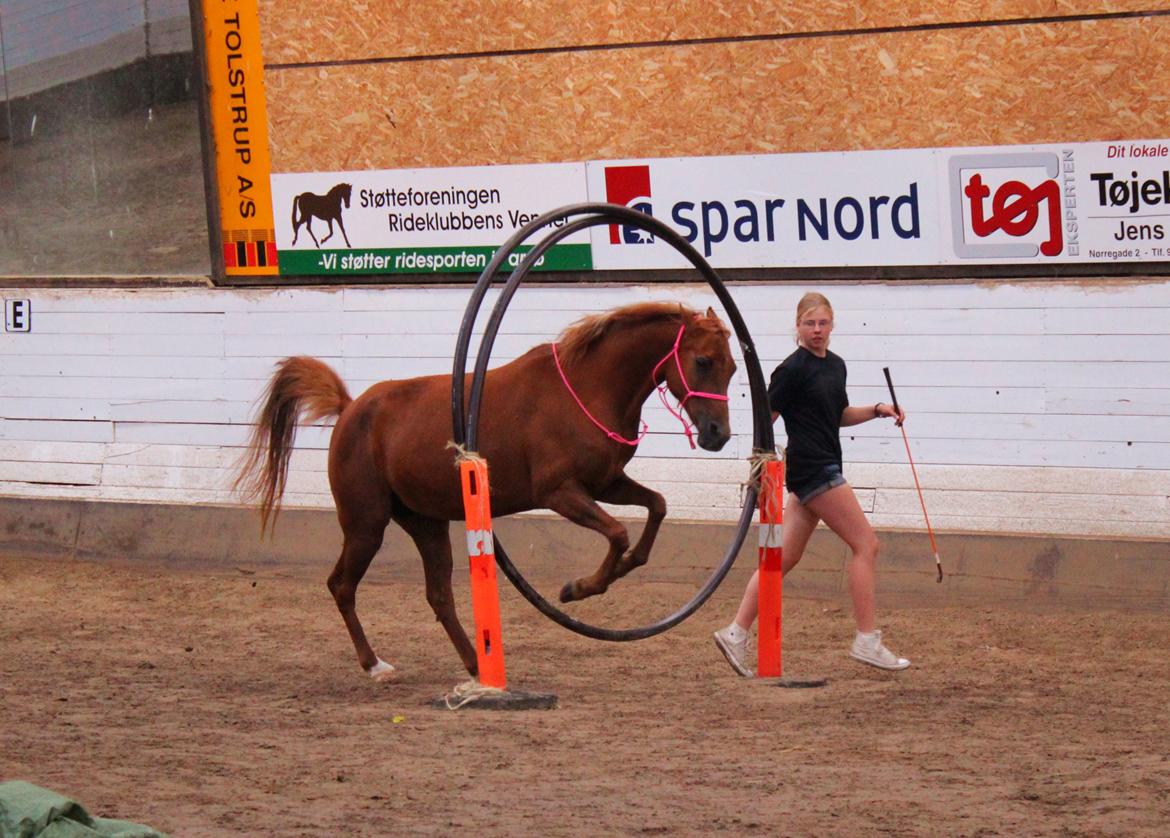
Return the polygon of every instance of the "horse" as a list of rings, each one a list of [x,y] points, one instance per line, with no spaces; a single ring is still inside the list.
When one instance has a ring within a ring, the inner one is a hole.
[[[491,514],[496,517],[544,507],[607,538],[609,549],[596,572],[564,584],[559,598],[566,603],[603,593],[612,582],[646,563],[667,507],[662,495],[632,480],[623,470],[636,451],[643,403],[653,390],[669,391],[682,403],[676,414],[691,435],[681,410],[694,422],[700,447],[718,452],[731,436],[726,390],[736,367],[729,347],[730,332],[710,307],[704,315],[675,303],[641,303],[587,316],[563,331],[555,343],[535,346],[519,358],[486,373],[479,426],[480,452],[491,466]],[[472,678],[477,676],[477,655],[457,617],[451,588],[452,557],[448,522],[464,518],[458,465],[449,445],[452,382],[450,374],[379,382],[353,400],[336,372],[319,359],[301,356],[282,359],[258,403],[256,419],[235,485],[246,502],[258,504],[262,534],[276,523],[299,417],[310,423],[336,416],[329,447],[328,477],[344,539],[341,553],[326,583],[352,639],[360,666],[377,681],[394,680],[396,669],[374,653],[355,611],[356,589],[380,546],[390,520],[397,522],[413,541],[423,560],[427,600]],[[648,515],[642,534],[631,550],[627,528],[601,508],[597,501],[646,507]]]
[[[299,229],[303,224],[318,248],[334,234],[333,225],[335,220],[343,235],[347,247],[351,247],[341,217],[342,202],[347,210],[350,206],[352,184],[340,183],[331,188],[325,196],[309,192],[302,193],[294,197],[292,208],[292,221],[294,236],[292,244],[296,245]],[[329,233],[319,243],[311,228],[311,221],[314,216],[329,223]]]

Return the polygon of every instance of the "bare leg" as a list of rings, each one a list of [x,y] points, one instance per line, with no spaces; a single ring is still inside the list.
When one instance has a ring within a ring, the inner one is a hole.
[[[478,674],[478,661],[476,651],[457,617],[451,584],[453,564],[448,522],[405,513],[396,515],[395,519],[412,538],[418,549],[423,560],[427,599],[437,619],[442,625],[469,673],[474,677]]]
[[[875,625],[875,572],[878,549],[878,539],[861,508],[851,487],[847,484],[842,484],[809,501],[808,507],[848,545],[852,552],[848,567],[848,582],[858,631],[865,633],[873,632]]]
[[[615,570],[616,578],[623,577],[632,570],[646,564],[661,524],[666,514],[666,502],[661,494],[642,485],[623,474],[599,496],[599,500],[614,504],[642,506],[649,511],[645,527],[636,545],[621,557]]]
[[[808,542],[820,518],[800,502],[795,494],[789,493],[786,502],[783,522],[782,539],[782,572],[785,576],[801,559]],[[759,604],[758,597],[759,573],[758,568],[753,574],[747,585],[735,618],[735,623],[741,628],[746,630],[750,628],[758,616]]]
[[[734,620],[735,624],[745,631],[750,630],[758,615],[759,609],[759,570],[757,566],[747,584]]]
[[[543,501],[549,508],[573,522],[601,533],[609,542],[609,549],[599,568],[591,575],[566,583],[560,593],[560,602],[575,601],[605,592],[616,576],[617,563],[629,546],[629,536],[625,527],[602,509],[576,481],[567,481]]]

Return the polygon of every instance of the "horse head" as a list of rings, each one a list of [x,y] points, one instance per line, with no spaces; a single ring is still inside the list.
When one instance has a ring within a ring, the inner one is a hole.
[[[346,210],[350,207],[352,185],[348,183],[344,183],[337,185]]]
[[[736,370],[730,347],[730,331],[709,307],[705,315],[695,314],[685,320],[675,356],[676,363],[663,363],[665,385],[679,401],[698,431],[698,444],[706,450],[719,451],[731,436],[727,392],[730,381]]]

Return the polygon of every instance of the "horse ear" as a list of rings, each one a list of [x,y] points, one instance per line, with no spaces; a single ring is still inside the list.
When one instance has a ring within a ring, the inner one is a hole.
[[[715,319],[716,315],[712,307],[708,307],[706,314],[707,317]]]

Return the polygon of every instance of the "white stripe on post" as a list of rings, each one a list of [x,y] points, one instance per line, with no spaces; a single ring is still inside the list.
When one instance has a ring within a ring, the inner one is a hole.
[[[472,557],[483,555],[494,555],[494,543],[491,529],[484,530],[469,530],[466,532],[468,555]]]
[[[759,548],[764,549],[772,549],[782,547],[782,524],[761,524],[758,529],[759,539]]]

